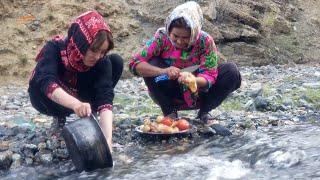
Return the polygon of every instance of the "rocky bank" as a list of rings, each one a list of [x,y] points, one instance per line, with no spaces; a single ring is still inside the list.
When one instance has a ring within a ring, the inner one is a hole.
[[[247,67],[242,67],[241,72],[243,79],[241,88],[235,92],[220,106],[211,113],[219,122],[230,129],[235,136],[244,133],[248,130],[255,130],[260,127],[273,126],[292,126],[303,123],[313,123],[318,124],[320,120],[320,66],[314,66],[296,65],[292,66],[279,66]],[[70,169],[75,168],[70,163],[70,159],[64,141],[58,132],[51,128],[51,118],[40,114],[35,110],[31,106],[25,86],[11,85],[13,86],[1,86],[0,91],[1,96],[0,113],[0,175],[4,175],[19,168],[27,166],[37,167],[38,166],[55,166],[58,164],[69,164]],[[160,114],[160,110],[151,100],[148,96],[147,90],[141,78],[131,78],[133,79],[121,80],[116,87],[116,97],[114,105],[115,120],[114,125],[114,154],[115,158],[119,158],[124,146],[128,147],[133,146],[138,143],[145,143],[138,138],[133,130],[136,126],[142,124],[144,118],[149,117],[153,118]],[[214,135],[214,132],[199,129],[197,132],[193,134],[193,138],[189,139],[189,143],[200,141]],[[196,111],[181,111],[179,115],[190,118],[192,124],[196,124]],[[74,116],[67,118],[68,122],[75,120]],[[180,141],[176,139],[171,139],[167,143]]]

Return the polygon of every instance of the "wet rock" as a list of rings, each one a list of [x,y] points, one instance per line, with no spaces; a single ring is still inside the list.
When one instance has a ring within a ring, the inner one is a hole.
[[[250,89],[248,93],[250,97],[255,98],[262,95],[263,90],[262,85],[261,83],[256,83],[251,86],[253,88],[251,89]]]
[[[12,157],[13,153],[10,151],[3,151],[5,152],[0,152],[0,169],[3,170],[9,169],[10,166],[12,162]]]
[[[28,134],[26,138],[27,139],[30,141],[32,141],[35,137],[36,139],[36,133],[35,132],[32,132],[28,133]]]
[[[66,144],[64,140],[61,140],[60,145],[61,148],[66,148]]]
[[[239,124],[241,128],[242,127],[244,129],[248,129],[255,128],[255,123],[254,122],[250,120],[246,120],[245,122]]]
[[[11,132],[11,129],[8,129],[3,126],[0,126],[0,137],[9,136],[7,135],[12,134],[8,132]]]
[[[271,120],[270,123],[272,126],[278,126],[279,122],[279,120]]]
[[[304,151],[298,150],[291,150],[287,151],[277,151],[269,155],[268,161],[270,164],[272,166],[280,168],[286,168],[291,167],[299,163],[305,159],[306,154]]]
[[[21,161],[22,161],[21,155],[19,154],[13,154],[12,157],[12,161],[13,161],[10,167],[11,171],[12,169],[16,169],[20,167],[22,163]]]
[[[5,151],[9,149],[9,143],[11,142],[7,141],[0,141],[0,152],[3,151]]]
[[[254,101],[255,100],[249,100],[245,105],[246,112],[247,111],[254,111],[255,110]]]
[[[43,142],[38,144],[38,149],[40,152],[44,150],[45,148],[46,150],[46,146],[47,144]]]
[[[50,154],[40,154],[40,161],[44,164],[51,164],[53,159],[53,158],[52,154],[48,153]]]
[[[57,149],[53,152],[54,156],[58,158],[59,159],[67,159],[69,156],[68,150],[65,148],[61,149],[63,148],[59,148]]]
[[[25,159],[26,165],[32,165],[33,163],[33,159],[28,157],[26,158]]]
[[[16,135],[16,138],[19,139],[24,139],[26,135],[27,134],[25,134],[20,133]]]
[[[52,141],[51,140],[47,140],[46,143],[46,147],[51,150],[55,149],[54,148],[53,144],[52,146]]]
[[[42,118],[37,118],[33,119],[33,122],[36,123],[47,123],[48,121],[48,119]]]
[[[120,127],[122,129],[130,129],[131,127],[132,122],[131,121],[130,119],[124,119],[126,120],[119,121],[117,125],[117,127]]]
[[[259,120],[258,125],[260,126],[264,126],[265,127],[269,125],[269,121],[265,119],[261,119],[263,120]]]
[[[13,141],[10,143],[9,150],[15,153],[21,153],[22,152],[22,148],[23,144],[20,143],[22,142],[17,141]]]
[[[25,156],[28,157],[35,157],[33,156],[37,153],[35,152],[38,152],[38,147],[36,145],[32,144],[24,144],[23,147],[22,151]]]
[[[264,111],[268,110],[268,105],[269,107],[270,102],[266,101],[268,100],[260,96],[259,95],[256,99],[255,97],[254,104],[255,108],[260,111]]]
[[[60,143],[58,139],[56,138],[51,138],[53,139],[49,139],[46,141],[47,147],[48,149],[53,150],[59,147],[60,145]]]
[[[279,121],[279,123],[277,124],[282,125],[294,125],[295,123],[293,121],[289,120],[282,120],[284,121]]]

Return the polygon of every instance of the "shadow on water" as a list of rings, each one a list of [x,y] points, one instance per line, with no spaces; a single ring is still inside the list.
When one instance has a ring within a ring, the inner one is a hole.
[[[319,128],[320,122],[312,124],[305,123],[296,125],[273,127],[266,127],[255,130],[247,130],[242,134],[224,138],[216,136],[207,139],[202,138],[187,140],[174,141],[169,143],[165,142],[150,143],[134,143],[127,145],[119,152],[114,153],[114,167],[110,169],[97,170],[93,172],[86,172],[78,173],[73,169],[71,164],[67,165],[63,168],[51,170],[51,172],[58,172],[50,177],[65,179],[129,179],[131,180],[140,179],[234,179],[305,179],[320,178],[320,174],[318,170],[320,166],[320,140],[319,136],[320,130]],[[37,169],[38,175],[47,171]]]

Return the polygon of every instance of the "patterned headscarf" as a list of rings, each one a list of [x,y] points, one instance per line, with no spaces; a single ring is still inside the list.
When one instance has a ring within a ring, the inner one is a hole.
[[[104,30],[111,33],[111,31],[109,27],[106,23],[104,19],[98,12],[94,11],[89,11],[84,13],[78,17],[72,22],[68,31],[68,35],[65,39],[61,36],[57,36],[52,39],[58,43],[60,47],[60,52],[63,64],[68,70],[77,72],[81,72],[88,71],[90,67],[86,66],[83,61],[85,54],[92,43],[96,35],[99,31]],[[39,54],[35,60],[39,59]]]
[[[165,24],[165,26],[167,34],[169,34],[169,27],[173,20],[183,17],[186,22],[191,29],[191,38],[190,36],[189,46],[193,45],[193,44],[199,37],[199,35],[201,30],[203,18],[203,14],[199,4],[193,1],[189,1],[176,7],[167,18]]]

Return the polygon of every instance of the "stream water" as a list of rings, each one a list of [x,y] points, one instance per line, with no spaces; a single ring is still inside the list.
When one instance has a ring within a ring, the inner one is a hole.
[[[110,169],[97,170],[89,173],[85,172],[79,173],[75,171],[71,162],[49,167],[23,168],[10,173],[5,179],[25,178],[28,179],[56,178],[67,179],[128,179],[132,180],[151,179],[188,179],[192,180],[201,179],[296,179],[320,179],[320,153],[319,149],[320,145],[319,130],[320,121],[312,123],[303,123],[287,126],[257,128],[259,130],[248,130],[240,135],[234,135],[230,137],[223,137],[215,136],[192,143],[184,142],[180,142],[176,144],[168,143],[161,143],[124,147],[122,153],[118,152],[114,154],[114,167]]]

